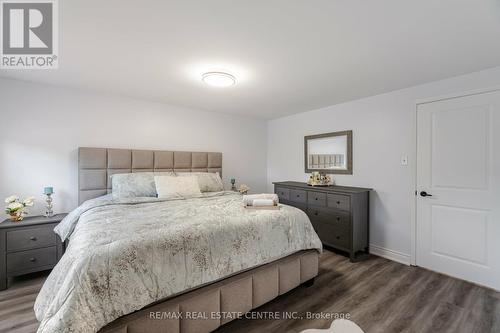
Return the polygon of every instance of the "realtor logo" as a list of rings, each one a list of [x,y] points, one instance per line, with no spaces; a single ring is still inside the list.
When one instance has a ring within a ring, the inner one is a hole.
[[[58,67],[58,34],[57,5],[56,0],[33,0],[28,2],[19,0],[0,0],[1,13],[0,16],[2,21],[1,28],[1,58],[0,67],[4,69],[53,69]]]

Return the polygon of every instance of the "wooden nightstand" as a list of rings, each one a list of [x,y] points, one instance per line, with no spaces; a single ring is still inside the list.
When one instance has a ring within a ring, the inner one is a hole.
[[[8,278],[29,273],[45,270],[52,269],[56,264],[63,254],[63,245],[58,235],[54,233],[53,228],[68,214],[58,214],[49,218],[41,216],[28,217],[19,222],[14,222],[7,220],[0,223],[0,290],[6,289],[8,284]]]

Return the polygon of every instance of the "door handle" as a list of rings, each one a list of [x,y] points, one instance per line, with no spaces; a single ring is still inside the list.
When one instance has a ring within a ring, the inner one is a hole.
[[[425,191],[421,191],[420,194],[420,196],[424,197],[431,196],[433,195],[429,193],[428,193]]]

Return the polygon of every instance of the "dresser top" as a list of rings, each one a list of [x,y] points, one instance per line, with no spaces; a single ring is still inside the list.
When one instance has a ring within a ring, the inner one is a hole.
[[[373,190],[370,188],[353,187],[345,186],[339,186],[335,185],[327,186],[311,186],[304,182],[287,181],[283,182],[273,182],[274,185],[281,186],[300,188],[309,190],[329,192],[340,192],[352,194],[361,193],[367,192]]]
[[[57,214],[51,217],[39,216],[32,216],[26,217],[21,221],[13,222],[9,219],[5,220],[0,223],[0,229],[5,228],[15,228],[29,226],[33,226],[51,223],[57,223],[61,221],[67,215],[65,212],[61,214]]]

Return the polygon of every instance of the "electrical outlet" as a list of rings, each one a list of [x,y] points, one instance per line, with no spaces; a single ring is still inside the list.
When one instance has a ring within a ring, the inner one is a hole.
[[[408,157],[407,155],[403,155],[401,158],[401,165],[403,166],[407,166],[408,164]]]

